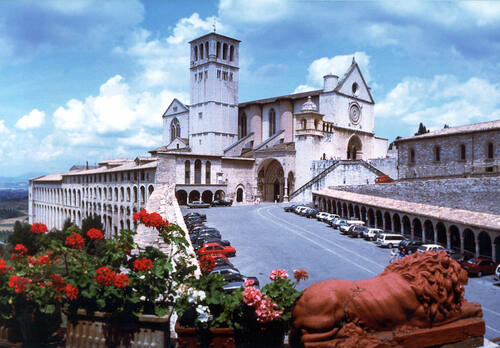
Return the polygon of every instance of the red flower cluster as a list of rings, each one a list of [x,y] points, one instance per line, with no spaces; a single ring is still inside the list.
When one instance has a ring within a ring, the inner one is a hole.
[[[262,299],[262,294],[260,290],[255,287],[251,286],[248,287],[247,286],[243,292],[243,301],[249,306],[254,307],[258,306]]]
[[[294,277],[298,283],[302,280],[307,280],[308,278],[308,273],[307,271],[303,269],[298,269],[300,270],[294,270]]]
[[[17,244],[14,248],[15,251],[21,256],[25,256],[27,254],[28,250],[23,244]]]
[[[262,295],[261,291],[255,287],[249,285],[253,285],[253,283],[249,281],[246,281],[245,284],[246,287],[242,294],[243,296],[243,301],[249,306],[254,308],[257,316],[257,321],[263,323],[267,323],[278,319],[281,317],[282,311],[277,310],[279,306],[271,300],[273,299]]]
[[[17,275],[12,275],[8,283],[9,287],[14,288],[15,293],[20,293],[25,291],[26,287],[27,284],[31,284],[32,280],[23,277],[15,276]]]
[[[66,292],[66,297],[70,300],[74,300],[77,298],[78,294],[79,293],[78,288],[74,287],[70,284],[67,284],[64,288],[65,294]]]
[[[37,260],[31,256],[29,256],[29,260],[30,264],[34,265],[38,264],[42,265],[46,265],[50,264],[50,254],[46,253],[48,254],[42,255],[40,255]]]
[[[4,260],[2,259],[0,259],[0,274],[4,274],[9,268],[6,264]]]
[[[87,235],[90,239],[94,239],[101,240],[104,238],[103,235],[102,231],[98,229],[93,228],[89,230],[88,229]]]
[[[101,267],[99,268],[98,268],[94,277],[97,283],[104,286],[108,286],[113,285],[115,279],[116,273],[111,269],[107,267]]]
[[[64,278],[59,274],[57,273],[52,273],[51,275],[50,273],[51,283],[50,281],[48,285],[50,286],[54,286],[54,288],[58,291],[63,291],[66,285]]]
[[[287,279],[288,277],[288,275],[285,270],[279,269],[274,269],[276,270],[271,271],[270,275],[270,279],[274,281],[274,280],[278,279],[276,278],[278,277],[282,279]]]
[[[73,232],[72,236],[67,237],[65,241],[65,245],[67,245],[76,249],[81,249],[83,248],[85,244],[82,236],[79,234],[75,232]]]
[[[116,276],[114,280],[114,286],[118,287],[119,288],[123,288],[129,285],[129,280],[126,274],[121,273],[117,275]]]
[[[31,226],[30,231],[36,234],[43,234],[48,232],[48,229],[46,225],[42,223],[35,223]]]
[[[134,269],[137,271],[146,272],[151,269],[153,268],[153,264],[151,260],[146,258],[139,258],[134,261]]]
[[[139,222],[143,224],[147,227],[154,227],[158,229],[162,227],[163,226],[168,226],[169,222],[161,217],[161,215],[155,212],[151,213],[147,213],[147,211],[143,209],[139,212],[134,213],[133,217],[134,221],[135,222]]]
[[[212,271],[216,265],[216,262],[213,256],[209,255],[203,255],[199,260],[199,265],[202,271],[208,273]]]

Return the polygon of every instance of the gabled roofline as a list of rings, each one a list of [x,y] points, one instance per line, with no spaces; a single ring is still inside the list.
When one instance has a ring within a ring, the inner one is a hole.
[[[333,91],[337,93],[344,96],[352,97],[356,99],[361,101],[365,101],[365,100],[345,94],[340,92],[340,90],[349,76],[355,68],[357,69],[367,90],[370,100],[367,102],[375,103],[370,91],[370,89],[367,84],[362,73],[361,74],[361,70],[358,65],[353,58],[353,62],[350,67],[346,73],[337,85],[337,87]]]
[[[182,113],[186,111],[189,111],[189,107],[180,101],[176,98],[174,98],[167,108],[165,110],[162,116],[162,117],[166,117],[166,114],[167,112],[176,100],[183,108],[184,106],[185,110],[182,112],[177,112],[170,115],[176,115]]]

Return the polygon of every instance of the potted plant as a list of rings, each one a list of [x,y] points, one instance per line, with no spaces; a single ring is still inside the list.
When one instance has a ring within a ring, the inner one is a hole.
[[[290,279],[284,270],[273,270],[269,278],[273,281],[258,289],[251,280],[245,282],[244,286],[238,291],[228,293],[221,289],[226,283],[221,275],[210,273],[211,269],[216,262],[209,262],[210,256],[205,256],[199,260],[203,275],[198,278],[190,278],[176,303],[176,310],[179,316],[176,326],[179,347],[217,346],[236,347],[281,347],[286,330],[290,327],[292,308],[296,300],[302,293],[295,288],[297,284],[308,277],[307,272],[303,270],[294,271],[295,282]]]

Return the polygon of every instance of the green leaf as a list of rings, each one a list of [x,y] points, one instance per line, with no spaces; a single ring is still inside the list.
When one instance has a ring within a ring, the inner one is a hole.
[[[48,305],[42,306],[40,308],[41,313],[50,314],[54,313],[55,309],[55,305],[51,304],[46,304]]]

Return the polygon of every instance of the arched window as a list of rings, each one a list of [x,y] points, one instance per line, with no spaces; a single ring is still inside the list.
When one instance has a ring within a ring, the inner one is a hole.
[[[200,59],[203,59],[204,58],[203,49],[203,44],[200,44],[199,49]]]
[[[208,59],[209,57],[209,44],[207,41],[205,44],[205,53],[206,53],[205,55]]]
[[[201,184],[201,162],[198,158],[195,162],[195,174],[194,183],[197,184]]]
[[[210,161],[207,161],[206,164],[206,173],[205,184],[211,184],[211,165]]]
[[[242,138],[246,136],[247,134],[247,118],[245,113],[241,113],[239,119],[239,138]]]
[[[220,52],[221,46],[220,42],[217,42],[216,47],[216,58],[219,58],[220,56]]]
[[[411,163],[415,163],[415,151],[412,147],[412,149],[410,149],[410,153],[409,162]]]
[[[301,128],[305,130],[307,125],[307,123],[306,119],[302,119],[301,122]]]
[[[494,146],[492,142],[489,142],[487,146],[487,158],[489,159],[493,159],[494,157]]]
[[[318,120],[316,120],[318,119],[314,120],[314,126],[317,131],[318,127]]]
[[[194,59],[195,61],[198,60],[198,47],[196,46],[194,46]]]
[[[190,162],[191,161],[187,160],[185,162],[185,184],[190,184]]]
[[[275,134],[276,132],[276,114],[273,108],[269,112],[269,136],[271,136]]]
[[[171,122],[170,130],[171,140],[172,142],[176,137],[180,137],[180,124],[177,118],[174,118]]]
[[[234,46],[231,45],[230,48],[229,60],[232,61],[233,61],[234,57]]]
[[[466,146],[463,144],[461,144],[460,147],[460,160],[465,161],[466,159]]]
[[[440,148],[441,147],[437,146],[434,149],[434,161],[439,162],[440,160]]]
[[[225,42],[223,45],[223,57],[222,57],[225,61],[227,58],[228,45]]]

